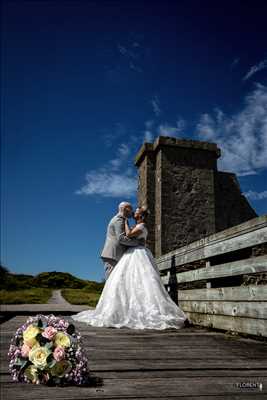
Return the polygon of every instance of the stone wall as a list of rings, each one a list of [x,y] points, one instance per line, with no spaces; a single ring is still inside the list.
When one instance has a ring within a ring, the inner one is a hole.
[[[154,255],[155,249],[155,164],[154,166],[155,161],[152,153],[147,150],[147,154],[143,161],[140,165],[139,169],[138,188],[138,206],[147,206],[150,212],[148,224],[149,232],[149,236],[147,239],[147,244],[153,253]]]
[[[214,162],[214,158],[212,154],[208,157],[205,151],[195,149],[183,148],[166,147],[161,150],[161,187],[159,192],[157,193],[156,204],[161,200],[161,207],[156,207],[156,212],[161,214],[160,222],[162,241],[160,246],[156,246],[156,256],[167,253],[175,248],[183,246],[196,240],[202,236],[215,233],[214,192],[213,171],[210,165]]]
[[[217,159],[220,155],[220,150],[215,143],[173,138],[159,136],[154,143],[144,143],[136,157],[135,163],[139,170],[138,197],[138,205],[147,205],[150,211],[150,217],[148,223],[149,234],[148,241],[148,246],[156,257],[188,244],[203,237],[238,224],[255,217],[257,215],[241,192],[237,179],[234,174],[217,171]]]
[[[216,232],[220,231],[239,224],[248,220],[254,218],[258,216],[244,195],[242,195],[240,186],[237,178],[234,173],[223,172],[217,171],[215,174],[215,206]]]

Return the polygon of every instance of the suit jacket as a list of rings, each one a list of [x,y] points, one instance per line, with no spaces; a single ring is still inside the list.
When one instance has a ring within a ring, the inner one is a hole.
[[[104,246],[100,256],[101,258],[105,258],[112,259],[118,262],[129,245],[133,247],[140,245],[140,241],[135,238],[128,238],[125,234],[125,218],[118,213],[111,219],[108,225],[107,230],[106,238]]]

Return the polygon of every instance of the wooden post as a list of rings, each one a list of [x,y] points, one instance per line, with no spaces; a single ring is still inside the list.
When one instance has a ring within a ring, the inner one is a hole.
[[[178,305],[178,286],[176,274],[175,255],[173,255],[171,259],[171,263],[170,274],[168,283],[170,288],[170,296],[174,302]]]
[[[206,288],[211,288],[211,282],[206,282]],[[210,265],[210,261],[208,260],[206,260],[206,264],[205,267],[209,267]]]

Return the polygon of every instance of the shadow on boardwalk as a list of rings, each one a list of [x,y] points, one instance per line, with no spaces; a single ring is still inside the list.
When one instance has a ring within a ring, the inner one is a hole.
[[[92,386],[86,387],[69,386],[65,387],[48,387],[41,385],[33,385],[13,383],[8,372],[7,352],[10,340],[14,332],[26,319],[27,315],[18,315],[1,324],[1,400],[18,400],[34,398],[43,399],[77,399],[81,400],[90,399],[165,399],[207,399],[211,400],[222,399],[236,400],[263,399],[267,397],[267,343],[245,338],[229,337],[222,333],[198,327],[190,327],[181,329],[153,330],[137,330],[125,328],[97,328],[75,321],[75,325],[82,335],[87,355],[92,378]],[[54,299],[61,308],[59,294],[54,294]],[[67,319],[72,319],[63,312],[61,315]]]

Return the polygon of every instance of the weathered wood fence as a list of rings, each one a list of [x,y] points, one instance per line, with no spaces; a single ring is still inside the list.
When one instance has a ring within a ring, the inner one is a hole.
[[[157,262],[164,284],[174,301],[185,311],[192,323],[203,326],[260,336],[267,337],[267,215],[263,215],[236,226],[216,233],[198,240],[158,258]]]

